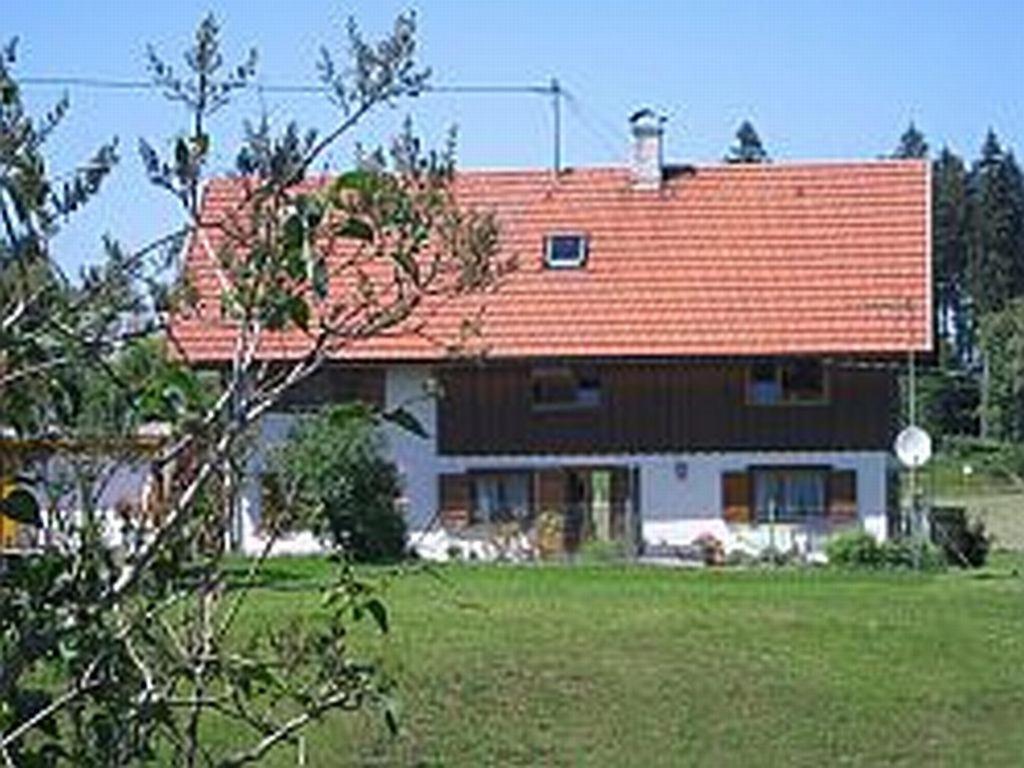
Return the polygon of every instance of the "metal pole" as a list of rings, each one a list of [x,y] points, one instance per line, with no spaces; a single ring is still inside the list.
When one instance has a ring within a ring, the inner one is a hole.
[[[915,362],[913,348],[908,353],[908,421],[910,426],[916,425],[916,399]],[[916,485],[916,467],[909,467],[909,483],[910,501],[909,506],[910,516],[908,528],[910,536],[915,536],[917,532],[916,507],[917,490]]]
[[[916,392],[915,359],[914,351],[912,348],[908,354],[909,380],[909,421],[911,425],[916,425]]]
[[[910,534],[913,540],[914,558],[914,569],[919,570],[921,565],[922,551],[924,544],[924,528],[921,511],[919,505],[917,483],[917,468],[912,465],[909,469],[909,483],[910,499],[909,510],[910,518],[909,522]],[[916,376],[914,351],[912,347],[908,353],[908,400],[909,424],[916,427]]]
[[[553,151],[553,170],[557,174],[561,171],[561,103],[562,91],[559,82],[556,78],[552,78],[550,84],[551,91],[554,122]]]

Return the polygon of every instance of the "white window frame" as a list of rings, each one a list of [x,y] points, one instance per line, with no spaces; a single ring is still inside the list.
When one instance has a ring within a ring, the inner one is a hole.
[[[589,238],[585,233],[577,232],[556,232],[545,235],[544,244],[544,263],[547,268],[556,269],[570,269],[582,267],[586,264],[589,252]],[[579,243],[575,257],[571,259],[563,259],[557,260],[553,257],[555,240],[570,238],[577,239]]]

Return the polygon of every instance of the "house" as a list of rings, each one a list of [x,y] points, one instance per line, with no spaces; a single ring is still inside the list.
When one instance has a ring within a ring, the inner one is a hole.
[[[125,519],[131,519],[135,525],[144,528],[153,522],[161,508],[160,500],[170,479],[170,472],[158,470],[153,459],[165,443],[168,432],[165,424],[150,422],[140,426],[135,435],[93,439],[69,439],[53,437],[20,438],[9,428],[0,427],[0,555],[27,551],[67,540],[67,526],[57,523],[77,520],[87,504],[81,493],[89,492],[88,505],[105,524],[112,541],[123,541]],[[4,502],[20,495],[13,512]],[[77,482],[83,475],[92,479],[83,486]]]
[[[428,440],[394,431],[390,446],[404,479],[407,513],[414,540],[435,555],[466,541],[488,541],[495,530],[532,527],[545,545],[572,551],[585,539],[623,539],[651,549],[684,545],[708,533],[730,548],[754,550],[769,544],[815,549],[829,533],[852,525],[886,537],[899,368],[911,353],[926,353],[932,348],[929,167],[925,162],[894,160],[753,165],[676,166],[664,163],[661,123],[647,111],[634,116],[631,161],[626,166],[549,171],[461,171],[455,185],[461,202],[495,211],[502,228],[502,250],[516,254],[519,266],[497,293],[487,296],[480,335],[487,353],[481,361],[452,358],[417,337],[385,337],[353,346],[294,395],[313,403],[359,395],[388,406],[408,404],[431,434]],[[172,331],[181,351],[196,364],[219,364],[230,358],[235,334],[214,309],[218,289],[203,249],[191,248],[186,265],[208,308],[175,320]],[[211,221],[238,199],[238,182],[217,179],[205,190],[204,218]],[[259,485],[250,482],[241,531],[245,548],[258,547]],[[262,355],[288,357],[303,347],[303,338],[286,332],[267,342]],[[267,416],[261,429],[267,445],[287,434],[294,416],[284,412]],[[315,543],[300,537],[288,544],[298,551]],[[437,320],[452,333],[453,313]],[[440,397],[423,396],[439,383]]]

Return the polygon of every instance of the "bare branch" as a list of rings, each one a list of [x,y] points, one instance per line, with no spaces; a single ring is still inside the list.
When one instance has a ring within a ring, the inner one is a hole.
[[[328,711],[349,704],[351,697],[351,691],[341,691],[317,703],[301,714],[294,717],[266,736],[249,749],[235,753],[219,763],[220,768],[231,768],[259,761],[275,746],[291,737],[296,733]]]

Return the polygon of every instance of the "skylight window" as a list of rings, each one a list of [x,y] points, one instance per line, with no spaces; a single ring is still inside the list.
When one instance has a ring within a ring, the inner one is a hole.
[[[582,234],[554,234],[545,238],[545,265],[551,268],[577,268],[583,266],[587,260],[588,244],[587,237]]]

